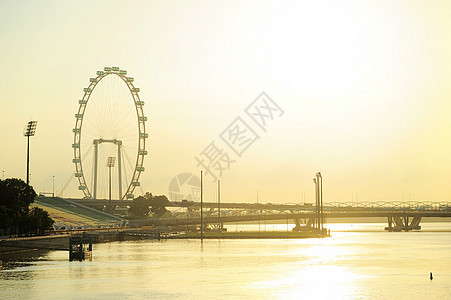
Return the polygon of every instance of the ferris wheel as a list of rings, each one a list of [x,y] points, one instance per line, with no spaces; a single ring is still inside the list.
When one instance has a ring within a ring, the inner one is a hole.
[[[127,76],[127,71],[116,67],[105,67],[103,71],[97,71],[97,77],[90,78],[90,85],[84,89],[84,96],[79,102],[78,112],[75,114],[74,141],[72,145],[74,152],[75,176],[79,181],[79,188],[84,194],[85,198],[92,199],[105,199],[112,194],[112,199],[134,199],[133,190],[140,185],[139,178],[144,169],[143,162],[146,155],[146,140],[148,136],[145,126],[147,119],[144,115],[143,108],[144,102],[140,100],[139,95],[140,89],[133,86],[134,78]]]

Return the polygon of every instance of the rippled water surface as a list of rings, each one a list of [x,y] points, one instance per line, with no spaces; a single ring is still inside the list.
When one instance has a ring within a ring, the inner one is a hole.
[[[422,223],[423,229],[419,232],[383,232],[384,224],[330,224],[334,236],[323,239],[294,239],[206,240],[202,243],[198,240],[181,240],[118,242],[93,245],[93,261],[69,262],[67,252],[49,252],[32,259],[24,258],[6,262],[7,269],[0,271],[0,299],[141,299],[145,298],[184,299],[401,299],[451,299],[451,223]],[[258,225],[232,225],[229,230],[259,229]],[[260,225],[260,230],[284,229],[287,225]],[[435,279],[428,279],[431,271]]]

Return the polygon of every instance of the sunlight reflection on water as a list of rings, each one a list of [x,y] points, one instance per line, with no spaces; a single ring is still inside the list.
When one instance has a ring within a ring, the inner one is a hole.
[[[331,238],[317,239],[301,239],[205,240],[203,244],[196,240],[187,240],[120,242],[94,245],[93,262],[67,262],[67,252],[50,252],[35,260],[11,269],[0,271],[0,299],[7,299],[106,299],[113,298],[131,299],[154,298],[190,299],[292,299],[301,297],[305,299],[443,299],[451,294],[451,272],[448,268],[451,264],[451,223],[425,225],[425,232],[389,233],[383,231],[383,224],[337,224],[335,228],[341,227],[344,231],[334,232]],[[428,278],[431,271],[436,275],[433,281]],[[353,227],[358,230],[349,231]]]
[[[357,281],[364,277],[342,267],[329,265],[313,265],[305,267],[301,266],[298,270],[285,274],[279,278],[273,280],[254,283],[254,286],[261,289],[269,289],[273,291],[273,296],[282,299],[293,299],[297,298],[301,295],[309,299],[348,299],[353,298],[358,294],[363,293],[357,285]]]

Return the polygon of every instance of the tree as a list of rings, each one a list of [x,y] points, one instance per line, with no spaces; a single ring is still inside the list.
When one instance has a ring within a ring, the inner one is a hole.
[[[7,232],[15,234],[24,223],[29,210],[29,206],[34,200],[36,194],[33,188],[25,183],[23,180],[14,178],[9,178],[5,180],[0,180],[0,215],[6,216],[6,220],[1,223],[4,235]]]
[[[140,196],[134,199],[133,200],[130,206],[129,212],[132,216],[137,217],[146,217],[149,212],[149,208],[150,204],[146,193],[146,196]]]
[[[169,203],[169,202],[168,198],[164,195],[160,195],[158,196],[154,196],[150,201],[151,208],[151,212],[160,217],[166,213],[169,211],[166,208],[166,207]]]
[[[34,229],[36,234],[44,234],[46,230],[50,230],[51,229],[53,224],[54,224],[54,220],[49,216],[48,212],[38,207],[33,207],[30,214],[32,217],[34,221]]]
[[[29,207],[34,201],[36,194],[33,188],[25,183],[23,180],[12,178],[13,179],[0,180],[0,233],[6,234],[17,233],[20,235],[25,234],[43,234],[45,230],[50,229],[54,222],[49,216],[47,212],[40,208],[34,207],[30,210]]]
[[[11,179],[0,180],[0,206],[4,206],[11,209],[15,210],[20,213],[24,213],[28,212],[29,205],[34,202],[34,200],[37,195],[32,187],[26,184],[23,180],[14,178],[9,178]]]
[[[6,228],[8,228],[10,227],[10,223],[8,211],[6,208],[6,207],[0,205],[0,235],[2,235],[6,234]]]
[[[129,212],[132,217],[145,217],[149,215],[149,212],[153,214],[158,217],[162,217],[165,213],[169,212],[165,207],[168,206],[169,202],[168,198],[164,195],[154,196],[151,193],[147,192],[144,196],[140,196],[134,199],[131,203]]]

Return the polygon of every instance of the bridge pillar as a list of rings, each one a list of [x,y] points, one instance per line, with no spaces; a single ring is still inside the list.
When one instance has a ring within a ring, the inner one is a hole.
[[[305,225],[301,225],[300,219],[298,218],[296,219],[294,219],[295,225],[295,227],[291,230],[296,231],[311,231],[315,222],[315,218],[309,218]]]
[[[392,216],[389,216],[388,219],[388,227],[384,229],[389,231],[391,231],[389,232],[393,231],[393,221]]]
[[[410,216],[405,215],[401,216],[396,215],[394,216],[389,216],[388,219],[388,227],[385,227],[385,230],[390,231],[388,232],[396,231],[398,232],[404,230],[404,231],[415,230],[420,230],[422,226],[419,226],[421,220],[421,216],[413,216],[411,222],[410,220]],[[394,222],[394,227],[393,225]]]
[[[410,225],[414,227],[420,227],[417,229],[421,229],[421,227],[419,225],[422,218],[421,216],[415,216],[412,221]]]

